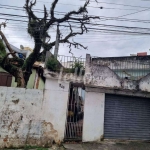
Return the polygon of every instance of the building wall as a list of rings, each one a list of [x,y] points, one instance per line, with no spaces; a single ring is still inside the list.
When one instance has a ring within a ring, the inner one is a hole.
[[[0,143],[0,148],[7,147],[14,147],[23,146],[27,144],[42,144],[41,137],[44,137],[43,130],[46,128],[44,124],[45,123],[43,119],[42,118],[42,111],[43,91],[41,90],[31,90],[21,88],[5,87],[0,87],[0,136],[1,134]]]
[[[38,89],[42,90],[43,88],[44,90],[45,85],[44,81],[40,78],[39,83]]]
[[[125,92],[126,94],[126,91],[130,91],[134,93],[133,94],[136,92],[140,92],[143,93],[143,97],[145,97],[145,93],[150,94],[150,77],[150,73],[139,80],[123,79],[118,76],[114,71],[107,66],[95,64],[92,61],[90,55],[87,55],[86,66],[84,81],[84,83],[86,87],[90,87],[103,88],[113,90],[121,90]]]
[[[9,147],[22,147],[26,145],[37,146],[51,146],[53,141],[59,143],[63,140],[64,136],[66,117],[67,104],[68,96],[68,92],[69,84],[63,84],[65,88],[64,89],[60,88],[58,82],[48,81],[45,91],[41,90],[33,89],[29,89],[9,87],[0,87],[0,148]]]
[[[32,73],[29,79],[27,86],[28,89],[33,89],[34,88],[35,78],[36,74],[36,70],[34,69],[32,69]]]
[[[89,92],[85,92],[85,98],[84,111],[84,115],[83,132],[83,142],[98,142],[103,138],[104,130],[104,116],[105,98],[105,94],[103,93]]]
[[[105,93],[117,94],[122,95],[133,96],[142,97],[146,97],[150,98],[150,73],[138,80],[124,79],[118,76],[113,70],[109,68],[109,64],[107,65],[98,64],[93,62],[90,56],[91,55],[87,55],[86,63],[86,67],[84,79],[85,89],[86,89],[85,96],[84,114],[83,135],[83,141],[86,142],[92,142],[99,141],[103,139],[104,129],[104,119],[105,99]],[[103,60],[103,63],[108,61]],[[140,62],[143,60],[137,60]],[[114,64],[115,60],[113,60]]]
[[[0,72],[7,72],[2,68],[0,67]]]
[[[45,92],[45,97],[43,105],[44,111],[45,109],[43,117],[46,122],[48,122],[50,121],[54,126],[56,132],[55,133],[55,137],[57,141],[58,142],[63,140],[64,139],[65,127],[67,112],[67,107],[69,92],[69,82],[63,82],[63,80],[60,84],[58,81],[59,80],[49,79],[47,77],[46,81],[45,88],[44,94]]]
[[[106,66],[113,70],[119,77],[123,78],[128,77],[130,79],[137,80],[145,76],[150,73],[150,56],[129,56],[125,57],[109,57],[103,58],[99,57],[95,58],[92,58],[92,63],[94,64]]]

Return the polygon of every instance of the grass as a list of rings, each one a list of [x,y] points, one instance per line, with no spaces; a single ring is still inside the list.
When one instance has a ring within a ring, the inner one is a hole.
[[[48,150],[48,148],[46,148],[35,146],[26,145],[25,147],[19,148],[11,148],[13,147],[9,148],[5,148],[2,150],[8,150],[10,149],[13,150],[11,149],[15,150],[20,149],[29,150],[33,149],[40,150]],[[0,150],[1,150],[1,149],[0,148]]]

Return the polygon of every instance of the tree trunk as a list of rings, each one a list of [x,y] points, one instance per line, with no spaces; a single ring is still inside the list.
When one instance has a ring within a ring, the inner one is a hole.
[[[26,87],[29,80],[30,76],[32,73],[33,64],[37,61],[38,56],[42,46],[42,44],[41,40],[37,40],[39,41],[35,41],[38,43],[35,43],[35,47],[33,51],[27,59],[26,59],[22,68],[22,70],[24,74],[25,86],[26,84]]]
[[[17,87],[26,88],[27,84],[26,86],[24,76],[23,74],[23,70],[22,72],[21,68],[18,69],[15,79],[16,77]]]

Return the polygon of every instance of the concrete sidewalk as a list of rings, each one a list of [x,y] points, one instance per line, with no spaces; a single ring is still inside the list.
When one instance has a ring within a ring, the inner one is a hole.
[[[98,143],[75,143],[73,144],[69,143],[65,143],[60,147],[59,147],[56,145],[54,145],[50,148],[32,148],[18,149],[21,150],[150,150],[150,142],[121,142],[105,141],[104,142]],[[15,149],[2,149],[5,150],[17,150]],[[0,150],[2,150],[1,148]]]
[[[64,148],[67,150],[150,150],[150,143],[148,142],[102,142],[97,144],[95,143],[91,143],[75,144],[63,144]]]

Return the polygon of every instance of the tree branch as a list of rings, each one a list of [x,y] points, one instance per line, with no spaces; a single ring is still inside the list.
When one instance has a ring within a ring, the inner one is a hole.
[[[51,19],[55,19],[54,14],[54,10],[56,6],[56,5],[58,2],[58,0],[54,0],[54,2],[52,4],[50,12],[51,16]]]
[[[46,21],[48,16],[47,10],[45,6],[44,4],[44,21],[46,25]]]
[[[26,3],[24,7],[29,17],[30,22],[31,20],[31,18],[35,20],[39,20],[34,14],[32,10],[33,6],[35,6],[36,2],[36,0],[32,3],[32,1],[28,0],[26,0]],[[30,1],[30,5],[29,3]]]
[[[85,2],[84,6],[79,8],[79,10],[77,11],[72,11],[68,13],[62,18],[59,20],[64,20],[69,19],[71,15],[76,15],[86,12],[87,13],[88,12],[86,8],[90,1],[91,0],[87,0],[89,1]]]
[[[78,47],[81,47],[85,49],[86,49],[88,48],[79,43],[72,41],[74,42],[71,42],[68,40],[65,42],[69,44],[69,46],[70,50],[72,45],[73,46],[78,49],[80,48]]]
[[[17,57],[14,52],[10,46],[10,45],[7,40],[5,36],[1,30],[0,33],[0,34],[6,45],[8,49],[14,58],[16,58]]]
[[[85,32],[88,32],[88,30],[82,21],[80,27],[81,29],[81,31],[79,32],[73,32],[73,31],[72,27],[70,23],[68,23],[70,27],[70,32],[65,38],[60,40],[59,42],[62,43],[68,43],[69,44],[69,48],[71,48],[71,46],[75,46],[74,47],[79,49],[79,47],[81,47],[85,49],[86,49],[88,48],[79,43],[72,41],[74,42],[70,42],[69,39],[69,38],[73,37],[77,35],[81,35]],[[51,43],[53,46],[54,43],[55,42]]]

